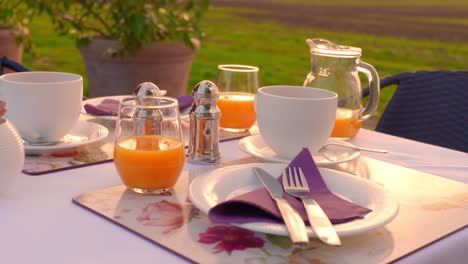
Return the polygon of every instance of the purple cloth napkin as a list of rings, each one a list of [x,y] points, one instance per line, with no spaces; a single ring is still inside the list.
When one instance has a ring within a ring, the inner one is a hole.
[[[214,223],[221,223],[225,224],[230,223],[265,222],[282,222],[282,218],[273,199],[271,198],[266,189],[263,187],[247,193],[240,195],[217,205],[209,210],[209,218]],[[355,219],[362,218],[372,210],[357,205],[347,201],[337,196],[330,191],[326,185],[308,149],[304,148],[291,162],[288,166],[301,167],[307,179],[311,192],[311,196],[322,208],[330,219],[333,224],[337,224],[351,221]],[[292,207],[297,210],[303,219],[308,222],[306,212],[301,201],[285,193],[283,197],[287,200]],[[281,183],[281,177],[277,180]]]
[[[118,100],[110,99],[105,99],[102,101],[97,105],[90,104],[88,103],[83,106],[88,114],[103,116],[117,116],[118,106],[119,106],[119,102]]]
[[[89,104],[89,103],[84,105],[85,111],[89,114],[103,116],[117,116],[117,113],[119,105],[119,101],[114,99],[105,99],[97,105]],[[185,95],[177,97],[180,111],[182,111],[186,109],[192,105],[194,101],[192,95]]]

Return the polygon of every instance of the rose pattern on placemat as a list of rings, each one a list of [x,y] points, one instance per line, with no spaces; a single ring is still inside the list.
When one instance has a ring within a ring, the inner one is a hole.
[[[57,169],[61,168],[61,166],[53,162],[41,161],[39,163],[39,161],[32,164],[27,162],[24,164],[23,171],[32,173],[42,171],[48,171]]]
[[[191,212],[187,210],[191,208],[183,208],[182,205],[165,200],[160,201],[151,203],[146,205],[143,209],[141,213],[136,219],[137,221],[146,226],[167,227],[162,233],[166,234],[178,229],[184,225],[185,219],[188,219],[187,215]]]
[[[314,243],[321,243],[313,241],[307,245],[301,248],[296,247],[291,252],[288,257],[288,263],[305,263],[314,264],[337,263],[347,263],[342,260],[338,261],[339,257],[332,252],[321,250],[316,250],[320,247]]]
[[[88,164],[93,164],[98,162],[109,161],[112,159],[112,152],[113,148],[108,144],[89,147],[81,147],[77,149],[63,152],[39,155],[27,155],[25,161],[23,172],[28,174],[45,173],[60,169],[71,168]]]
[[[198,242],[208,244],[219,243],[212,249],[215,249],[214,253],[219,253],[225,251],[230,255],[235,250],[244,250],[248,248],[262,248],[266,242],[263,239],[256,237],[254,232],[234,226],[226,226],[218,225],[210,227],[204,232],[199,234],[199,238]]]
[[[74,160],[83,163],[92,163],[105,160],[107,159],[111,159],[113,155],[112,153],[113,149],[108,146],[101,146],[103,147],[97,149],[89,148],[85,148],[80,150],[79,153]]]
[[[452,195],[448,197],[440,197],[431,199],[434,201],[429,202],[425,201],[424,203],[420,205],[422,210],[433,211],[441,211],[450,209],[463,208],[468,208],[468,192],[462,192],[464,193],[459,193]]]
[[[49,157],[57,158],[70,157],[74,157],[79,155],[79,152],[75,150],[73,150],[66,152],[54,153],[49,155]]]
[[[204,244],[216,244],[212,249],[212,254],[218,254],[224,252],[231,256],[234,251],[244,251],[248,249],[256,249],[260,250],[260,254],[255,252],[245,253],[244,263],[252,264],[257,263],[313,263],[317,264],[329,262],[329,257],[316,250],[320,248],[320,242],[316,241],[311,241],[308,245],[299,246],[293,245],[287,236],[267,235],[258,233],[235,226],[225,225],[209,225],[205,232],[200,233],[198,242]],[[284,255],[277,252],[275,246],[284,250]],[[272,255],[271,251],[277,253]],[[271,249],[269,251],[267,247]]]

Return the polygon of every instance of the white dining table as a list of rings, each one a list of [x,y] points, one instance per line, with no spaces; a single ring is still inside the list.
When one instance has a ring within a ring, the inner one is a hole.
[[[90,192],[122,184],[113,162],[101,164],[37,176],[19,175],[15,183],[6,193],[0,194],[0,263],[181,263],[187,263],[187,260],[132,233],[72,203],[72,198],[83,193]],[[390,153],[384,154],[361,152],[363,156],[391,163],[468,184],[468,153],[464,153],[363,129],[350,142],[358,146],[387,149]],[[397,261],[399,263],[465,263],[468,258],[468,230],[465,228],[433,243]],[[238,145],[238,139],[219,144],[223,163],[251,156],[242,151]],[[192,170],[200,166],[186,163],[183,170]]]

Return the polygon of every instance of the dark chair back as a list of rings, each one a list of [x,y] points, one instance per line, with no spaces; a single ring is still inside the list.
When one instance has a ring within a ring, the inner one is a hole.
[[[376,127],[376,131],[461,151],[468,152],[468,71],[420,71],[416,72],[405,72],[381,79],[381,89],[394,84],[399,85],[383,113]]]
[[[4,56],[0,56],[0,75],[3,75],[4,73],[4,68],[8,68],[14,71],[18,72],[29,71],[29,69],[15,61],[11,60]]]

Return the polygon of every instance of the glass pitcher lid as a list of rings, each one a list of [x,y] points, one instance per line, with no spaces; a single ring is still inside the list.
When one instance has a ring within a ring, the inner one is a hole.
[[[307,39],[307,43],[309,44],[311,53],[314,54],[329,56],[344,57],[357,57],[361,56],[362,49],[357,47],[339,45],[325,39],[317,38],[315,39]]]

